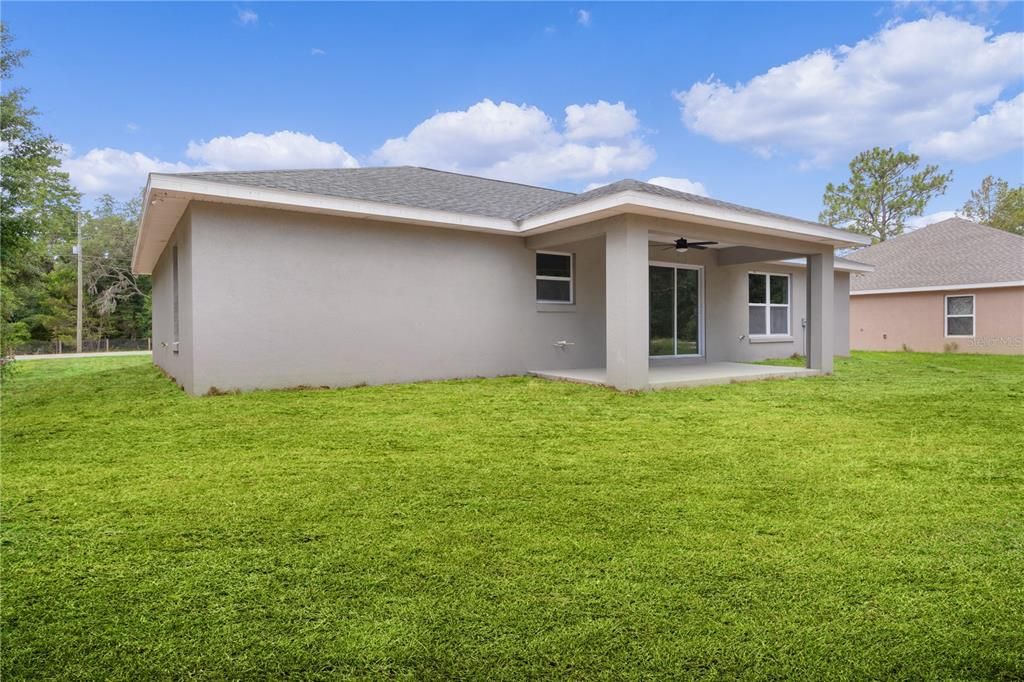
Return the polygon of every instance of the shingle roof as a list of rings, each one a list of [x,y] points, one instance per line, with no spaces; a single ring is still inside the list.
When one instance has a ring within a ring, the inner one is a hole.
[[[285,190],[429,209],[441,210],[515,220],[522,214],[547,204],[576,195],[567,192],[423,168],[405,166],[375,168],[255,171],[186,173],[176,175],[211,181],[262,188]]]
[[[943,286],[971,285],[984,283],[1024,281],[1024,237],[1019,236],[959,218],[950,218],[889,240],[859,250],[848,255],[849,259],[876,266],[874,271],[852,279],[851,288],[855,291]]]
[[[802,223],[808,225],[820,227],[817,223],[714,199],[708,197],[684,192],[632,179],[626,179],[596,188],[590,191],[577,194],[573,194],[524,214],[519,219],[524,219],[537,214],[545,213],[624,191],[635,191],[664,197],[680,199],[709,206],[732,209],[750,214],[783,219]]]
[[[685,200],[710,206],[729,208],[753,215],[780,218],[815,226],[820,224],[675,190],[635,180],[622,180],[579,194],[425,168],[403,166],[372,168],[183,173],[177,176],[262,188],[285,190],[414,207],[458,212],[518,221],[623,191],[636,191],[654,195]]]

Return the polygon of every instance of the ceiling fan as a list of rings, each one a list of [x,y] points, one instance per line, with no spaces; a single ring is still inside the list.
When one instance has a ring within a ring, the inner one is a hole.
[[[707,249],[709,245],[714,245],[719,243],[714,241],[689,242],[684,238],[676,239],[673,245],[667,245],[662,247],[662,249],[674,249],[676,252],[683,253],[690,249],[703,250]]]

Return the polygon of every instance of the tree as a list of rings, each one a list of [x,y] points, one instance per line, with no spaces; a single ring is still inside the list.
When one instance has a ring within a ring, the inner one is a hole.
[[[944,194],[953,173],[941,174],[937,165],[929,165],[918,171],[919,157],[913,154],[875,147],[856,156],[849,164],[850,178],[846,183],[836,186],[829,182],[823,196],[823,209],[819,216],[819,222],[833,226],[843,227],[872,237],[875,243],[903,233],[907,218],[921,214],[933,196]]]
[[[991,176],[986,176],[977,190],[972,190],[970,197],[959,212],[964,218],[1013,233],[1024,235],[1024,186],[1011,189],[1009,183],[1005,180]]]
[[[7,372],[13,344],[27,333],[26,325],[14,322],[13,317],[20,304],[19,285],[34,274],[37,264],[29,255],[40,248],[38,237],[48,231],[54,232],[73,224],[79,196],[71,185],[67,174],[60,171],[61,146],[54,138],[41,132],[34,122],[37,111],[25,103],[26,90],[22,88],[7,88],[0,97],[0,216],[0,338],[0,371]],[[0,21],[0,79],[7,83],[15,69],[29,53],[25,50],[14,50],[12,37],[4,24]]]
[[[150,279],[132,274],[131,263],[142,204],[141,193],[136,199],[120,203],[107,194],[98,200],[96,207],[87,214],[83,230],[84,283],[91,299],[90,306],[100,318],[99,335],[138,338],[149,334],[149,309]]]

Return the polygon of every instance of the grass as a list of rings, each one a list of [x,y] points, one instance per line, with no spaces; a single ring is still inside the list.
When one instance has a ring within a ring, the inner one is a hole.
[[[324,678],[470,679],[575,678],[1022,679],[1024,663],[1024,358],[878,353],[839,362],[834,377],[765,382],[633,395],[592,387],[522,378],[188,398],[141,357],[26,362],[5,389],[3,406],[2,669],[3,679]]]

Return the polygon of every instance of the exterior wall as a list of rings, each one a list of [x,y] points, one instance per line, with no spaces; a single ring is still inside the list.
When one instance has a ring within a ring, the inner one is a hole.
[[[373,384],[606,366],[605,238],[603,233],[549,250],[574,254],[575,304],[569,305],[536,304],[534,253],[522,238],[199,202],[192,202],[153,272],[154,361],[192,394],[220,390]],[[717,267],[714,250],[680,253],[651,246],[649,260],[704,265],[706,360],[751,361],[805,353],[802,321],[806,314],[805,269],[764,263]],[[791,274],[791,339],[752,343],[747,333],[747,273],[753,271]],[[171,247],[179,246],[180,352],[173,354]],[[836,352],[846,353],[846,273],[836,273]]]
[[[531,369],[560,369],[604,364],[604,285],[603,240],[593,239],[557,249],[576,253],[576,304],[569,306],[535,304],[534,255],[521,238],[202,203],[192,204],[193,282],[197,294],[194,309],[197,345],[193,392],[314,385],[338,386],[523,373]],[[552,344],[562,340],[575,344],[561,351]]]
[[[193,308],[192,263],[193,257],[191,219],[190,211],[186,211],[176,227],[152,273],[152,302],[153,362],[163,370],[188,392],[194,392],[194,377]],[[173,312],[174,287],[172,268],[172,250],[178,246],[179,330],[178,352],[174,353]]]
[[[789,357],[795,354],[806,355],[804,321],[806,317],[806,268],[779,265],[775,263],[756,263],[722,266],[716,265],[716,255],[713,250],[695,251],[679,254],[653,245],[650,250],[651,260],[704,266],[705,280],[705,333],[707,361],[721,361],[749,362],[767,359]],[[791,337],[784,340],[751,340],[748,331],[748,284],[747,275],[751,272],[790,274],[792,284],[790,318]],[[849,273],[836,271],[834,288],[835,355],[849,356]]]
[[[850,296],[851,326],[851,346],[860,350],[902,350],[905,346],[913,351],[942,352],[955,343],[956,352],[1006,354],[1024,354],[1024,287],[858,295]],[[945,336],[944,296],[973,294],[975,298],[975,336],[971,338]]]

